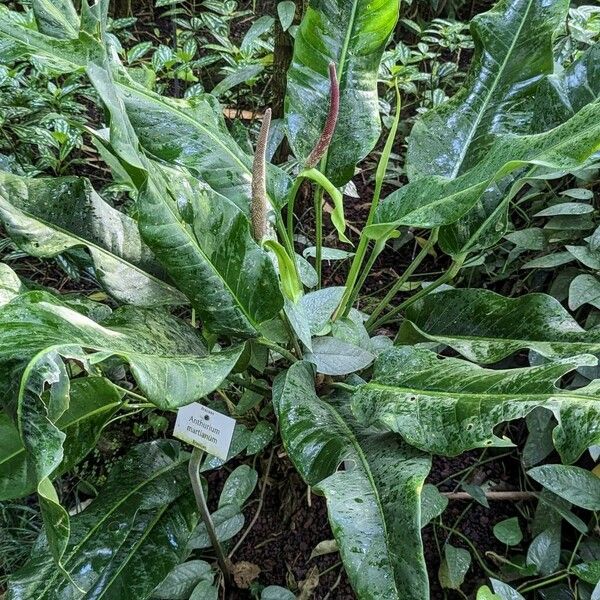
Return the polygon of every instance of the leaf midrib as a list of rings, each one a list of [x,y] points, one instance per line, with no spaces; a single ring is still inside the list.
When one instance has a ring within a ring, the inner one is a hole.
[[[372,382],[363,385],[362,388],[371,389],[398,394],[432,396],[438,396],[457,399],[457,396],[473,401],[486,398],[495,398],[501,401],[519,400],[521,398],[525,401],[530,399],[533,401],[542,400],[549,401],[553,399],[557,399],[563,401],[570,399],[579,400],[587,402],[594,401],[596,395],[587,395],[572,393],[568,390],[557,389],[553,392],[543,393],[516,393],[512,394],[491,392],[487,391],[476,393],[459,391],[451,392],[405,387]]]
[[[44,4],[47,11],[59,22],[65,27],[73,34],[75,38],[78,36],[78,31],[65,19],[63,14],[50,2],[48,0],[44,0]]]
[[[61,431],[64,432],[72,428],[81,422],[92,418],[97,415],[120,405],[120,402],[112,402],[83,415],[67,423],[61,424]],[[13,454],[5,457],[0,460],[0,466],[3,464],[8,462],[18,455],[27,452],[22,444]]]
[[[346,34],[342,47],[337,67],[338,67],[337,79],[341,84],[344,74],[344,68],[348,51],[350,40],[354,31],[357,10],[360,0],[354,0]],[[322,160],[322,172],[326,173],[329,160],[329,149],[328,147]]]
[[[394,582],[394,587],[397,592],[397,587],[395,579],[395,571],[389,553],[389,540],[387,532],[387,526],[380,497],[371,472],[369,464],[357,439],[344,420],[334,407],[321,399],[315,395],[314,397],[318,403],[322,405],[330,414],[334,419],[342,431],[344,431],[347,437],[354,449],[371,486],[376,502],[385,538],[385,545],[388,555],[388,564],[392,574]],[[285,389],[281,395],[285,397]]]
[[[241,160],[236,154],[232,152],[224,142],[198,121],[177,107],[162,101],[152,95],[146,93],[137,87],[126,85],[116,80],[115,85],[134,94],[141,96],[150,102],[178,115],[184,120],[190,123],[196,128],[200,130],[223,150],[224,154],[229,155],[242,171],[243,171],[252,178],[252,172]]]
[[[177,296],[182,293],[177,289],[153,275],[143,270],[135,264],[130,262],[93,242],[86,239],[64,228],[42,218],[37,215],[12,204],[4,196],[0,196],[8,205],[11,208],[18,211],[27,217],[38,222],[52,230],[59,232],[66,237],[70,237],[79,242],[84,246],[88,246],[97,250],[101,253],[107,255],[129,268],[136,271],[159,285],[167,288]],[[9,211],[11,209],[4,209]]]
[[[499,178],[503,177],[515,169],[530,164],[537,166],[535,162],[540,155],[554,152],[564,145],[573,143],[573,140],[585,135],[588,131],[581,131],[581,133],[562,140],[551,146],[547,147],[537,155],[526,159],[510,160],[505,163],[501,166],[486,180],[482,180],[444,196],[427,204],[416,208],[407,213],[400,218],[390,222],[400,225],[405,224],[409,224],[410,216],[428,210],[441,204],[451,203],[453,198],[470,192],[482,186],[486,189]],[[599,133],[595,147],[588,153],[587,158],[595,153],[600,147],[600,133]],[[546,135],[548,132],[526,136],[519,136],[522,141],[525,138],[534,138]],[[469,211],[469,208],[453,221],[454,222]],[[447,180],[445,182],[458,181],[460,177],[455,180]],[[388,222],[378,222],[377,225],[381,225]],[[469,174],[469,171],[463,175]],[[476,199],[472,204],[478,200]]]
[[[164,505],[159,509],[154,517],[148,525],[140,538],[129,551],[125,559],[118,567],[115,571],[113,576],[107,582],[99,596],[97,596],[97,600],[105,596],[106,593],[114,582],[129,563],[136,552],[153,530],[154,528],[163,517],[167,510],[172,507],[173,501],[167,505]]]
[[[177,225],[191,243],[191,247],[197,251],[209,266],[212,271],[218,279],[222,282],[223,286],[243,316],[254,330],[258,332],[258,325],[252,317],[248,313],[245,307],[236,293],[235,294],[228,282],[214,264],[199,243],[197,237],[190,232],[189,228],[185,226],[172,205],[175,200],[171,197],[171,202],[164,201],[161,193],[159,201],[164,204],[172,216],[172,223]],[[167,190],[171,196],[170,188],[165,184]],[[161,225],[166,226],[163,222]]]
[[[438,339],[453,340],[451,339],[479,342],[477,341],[488,342],[519,344],[520,347],[530,347],[535,344],[536,345],[543,344],[547,345],[558,344],[569,346],[589,346],[593,348],[600,346],[600,339],[593,342],[579,341],[545,340],[539,340],[512,338],[507,338],[480,336],[474,337],[465,335],[443,334],[432,333],[424,330],[409,319],[409,320],[419,332],[428,337]],[[591,333],[582,329],[582,334]]]
[[[194,360],[218,357],[235,347],[226,348],[223,352],[202,355],[196,354],[170,354],[164,353],[156,354],[139,351],[135,349],[129,350],[121,348],[116,349],[99,344],[93,344],[86,341],[69,341],[56,344],[51,344],[38,350],[35,359],[38,354],[54,351],[60,352],[70,346],[76,346],[97,352],[104,352],[120,356],[124,358],[128,356],[138,356],[143,358],[173,360]],[[112,329],[96,323],[92,321],[96,325],[111,332],[120,334],[131,340],[131,335],[116,328]],[[0,351],[0,358],[4,356],[13,356],[15,351],[9,349],[4,352]],[[77,312],[77,315],[91,321],[89,318]],[[46,302],[41,302],[38,304],[51,306],[54,306]],[[17,326],[22,323],[16,323]]]
[[[133,488],[126,494],[108,511],[97,521],[95,526],[91,528],[86,536],[75,546],[67,557],[62,561],[65,568],[68,562],[73,559],[76,554],[82,547],[92,536],[110,517],[118,509],[134,494],[153,481],[172,470],[178,468],[189,459],[184,459],[177,462],[173,462],[166,467],[155,472],[150,478],[146,479],[137,486]],[[58,572],[57,570],[51,577],[46,588],[42,592],[42,596],[50,589],[50,585],[55,582]]]
[[[521,35],[522,30],[531,10],[534,0],[529,0],[525,13],[514,36],[509,49],[504,58],[492,85],[476,118],[456,162],[451,174],[451,178],[455,178],[463,163],[469,149],[474,136],[479,126],[494,92],[499,84],[502,75],[515,47],[517,41]]]

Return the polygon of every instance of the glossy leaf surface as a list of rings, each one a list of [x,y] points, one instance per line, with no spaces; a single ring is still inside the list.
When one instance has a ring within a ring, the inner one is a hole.
[[[428,175],[439,175],[454,178],[472,168],[481,160],[495,135],[507,132],[528,132],[532,101],[542,76],[553,71],[553,36],[565,20],[569,4],[567,0],[502,0],[491,11],[475,16],[471,22],[471,31],[475,44],[475,53],[466,84],[451,100],[428,112],[416,122],[409,138],[407,161],[409,178],[414,179]]]
[[[108,292],[121,302],[146,306],[166,304],[183,304],[187,300],[178,290],[164,281],[165,276],[162,268],[150,250],[142,241],[135,221],[111,207],[93,190],[87,180],[73,177],[32,179],[0,172],[0,219],[9,235],[22,250],[34,256],[45,257],[55,256],[68,249],[76,247],[87,247],[94,262],[96,275],[99,281]]]
[[[220,542],[226,541],[232,538],[240,532],[244,525],[245,519],[244,515],[241,511],[241,507],[235,503],[221,505],[211,516],[217,537]],[[210,548],[212,544],[204,522],[200,522],[193,533],[189,541],[188,549],[203,549]]]
[[[360,387],[353,397],[353,411],[364,425],[377,424],[400,434],[409,444],[428,452],[447,455],[456,455],[467,450],[479,447],[513,445],[509,438],[493,435],[494,427],[500,423],[523,417],[539,406],[552,411],[558,423],[553,432],[554,443],[564,462],[574,462],[588,447],[600,440],[600,401],[593,386],[572,391],[558,389],[555,384],[565,374],[579,366],[595,364],[597,359],[588,355],[534,367],[508,370],[488,370],[457,358],[442,358],[430,351],[412,347],[393,348],[377,358],[372,381]]]
[[[206,326],[214,332],[249,338],[258,335],[257,328],[263,323],[275,317],[284,305],[274,266],[268,254],[251,237],[248,219],[234,204],[193,178],[172,170],[160,172],[157,168],[142,191],[139,203],[139,224],[142,235],[178,286],[188,297]]]
[[[207,580],[212,581],[213,577],[212,569],[210,564],[201,560],[190,560],[175,567],[153,592],[151,597],[154,599],[165,600],[189,600],[190,596],[200,581]]]
[[[184,168],[170,168],[147,158],[137,150],[137,139],[108,69],[88,67],[88,74],[111,113],[111,147],[121,160],[130,165],[131,175],[137,178],[140,195],[138,203],[140,233],[171,277],[190,300],[206,327],[217,333],[243,337],[256,336],[260,324],[273,318],[284,305],[274,267],[269,256],[251,237],[249,222],[243,211],[234,203],[193,177]]]
[[[365,368],[371,364],[375,358],[375,354],[359,346],[337,338],[329,336],[314,338],[311,352],[307,352],[305,355],[306,360],[314,364],[316,368],[317,372],[329,375],[344,375],[359,371]]]
[[[537,131],[543,131],[562,123],[575,114],[588,104],[600,98],[600,43],[596,43],[585,52],[562,73],[548,76],[541,84],[536,99],[536,109],[533,124]]]
[[[299,161],[306,160],[320,136],[328,113],[330,89],[328,66],[331,61],[336,65],[340,88],[340,104],[338,121],[326,160],[325,174],[336,186],[341,186],[353,176],[355,165],[372,150],[380,134],[377,82],[378,68],[384,48],[397,20],[399,5],[398,0],[312,0],[307,8],[295,37],[293,61],[288,71],[286,105],[286,123],[289,140]]]
[[[21,293],[25,292],[26,290],[16,273],[6,263],[0,263],[0,308]]]
[[[185,166],[218,193],[229,199],[245,213],[249,215],[252,157],[241,149],[226,127],[221,108],[217,101],[210,95],[195,98],[193,105],[186,100],[163,97],[134,82],[121,78],[117,84],[118,93],[123,102],[130,121],[142,147],[151,155],[169,163]],[[268,168],[267,185],[268,196],[272,206],[282,206],[290,183],[289,176],[271,164]]]
[[[84,68],[89,61],[101,59],[104,53],[100,45],[90,36],[84,32],[80,32],[78,39],[74,36],[67,39],[59,39],[45,34],[30,27],[20,13],[10,10],[4,5],[0,5],[0,32],[5,39],[14,42],[27,49],[55,59],[74,69]],[[52,4],[46,1],[46,5]]]
[[[82,354],[82,348],[91,351],[90,361],[97,362],[115,355],[127,362],[140,388],[152,402],[163,408],[174,408],[198,400],[215,389],[232,369],[242,350],[240,346],[214,354],[208,354],[197,332],[182,321],[164,312],[124,307],[116,311],[101,325],[68,307],[56,298],[43,292],[30,292],[14,299],[0,310],[0,366],[17,361],[42,360],[44,354],[63,349],[66,354]]]
[[[400,343],[407,344],[432,341],[448,345],[471,361],[487,364],[496,362],[522,349],[531,349],[546,357],[565,357],[587,353],[594,354],[600,352],[600,331],[593,330],[585,331],[554,297],[539,293],[530,294],[512,299],[484,289],[452,289],[430,295],[409,307],[399,335]]]
[[[536,481],[552,492],[577,506],[594,511],[600,510],[600,478],[595,474],[580,467],[570,465],[546,464],[529,470],[527,474]]]
[[[455,179],[431,176],[414,181],[394,192],[380,204],[377,216],[378,228],[382,227],[381,223],[392,223],[396,226],[407,225],[430,228],[455,222],[472,209],[491,185],[520,168],[530,165],[539,165],[563,172],[577,169],[596,152],[600,149],[600,102],[596,101],[584,108],[565,123],[545,133],[533,135],[517,135],[509,134],[498,136],[487,152],[485,158],[472,169]],[[464,240],[449,238],[445,244],[445,251],[450,253],[464,251]]]
[[[55,38],[77,38],[80,26],[79,18],[71,0],[33,0],[31,5],[40,32]]]
[[[60,574],[49,553],[47,541],[42,536],[34,548],[30,561],[10,580],[7,600],[77,600],[87,598],[107,600],[136,600],[149,597],[152,591],[185,556],[185,547],[196,519],[194,502],[190,496],[187,463],[189,455],[180,451],[178,443],[167,441],[159,441],[137,446],[113,468],[103,489],[89,507],[72,519],[71,537],[64,558],[65,569],[83,592],[79,591]]]
[[[57,421],[56,425],[66,436],[63,446],[64,456],[58,469],[52,474],[53,478],[70,469],[77,464],[95,447],[102,429],[121,404],[122,393],[115,388],[108,380],[100,377],[77,378],[72,382],[70,392],[70,406]],[[6,413],[0,413],[0,500],[3,501],[26,496],[34,492],[36,487],[35,474],[30,472],[30,466],[27,461],[26,451],[20,438],[19,430]]]
[[[358,598],[365,600],[385,598],[403,600],[428,598],[428,585],[420,537],[420,490],[430,467],[430,459],[402,443],[394,435],[383,434],[359,427],[344,407],[319,398],[315,393],[312,367],[307,363],[297,363],[275,381],[273,399],[287,453],[304,480],[327,498],[328,514],[347,573]]]
[[[11,381],[13,387],[2,391],[10,395],[7,400],[17,402],[18,425],[37,492],[49,542],[55,560],[59,565],[69,539],[69,519],[49,479],[63,461],[65,435],[55,423],[69,407],[69,382],[63,358],[72,358],[85,366],[102,361],[111,356],[119,357],[127,363],[139,387],[149,400],[164,408],[172,408],[186,404],[214,390],[233,368],[243,348],[239,347],[208,355],[196,331],[181,321],[165,313],[128,307],[116,311],[102,326],[45,292],[30,292],[15,298],[0,310],[0,372]],[[50,391],[47,398],[42,394],[47,387]]]
[[[600,93],[600,70],[596,65],[600,55],[597,48],[592,48],[585,53],[560,75],[549,75],[540,82],[534,100],[527,98],[520,105],[524,117],[522,123],[516,122],[512,124],[512,133],[530,133],[542,132],[562,124],[588,104],[598,100]],[[443,227],[440,232],[440,245],[444,251],[453,254],[459,253],[463,249],[474,251],[492,246],[498,241],[507,227],[509,201],[514,194],[519,191],[520,182],[510,189],[505,181],[500,186],[488,189],[472,210],[457,223]],[[560,172],[559,165],[554,164],[553,168]],[[530,121],[526,118],[529,113],[533,115]]]
[[[107,58],[105,50],[97,40],[82,32],[76,40],[58,40],[25,27],[15,12],[0,7],[0,32],[7,38],[20,43],[31,51],[65,62],[75,68],[85,68],[117,126],[111,130],[111,142],[115,148],[126,149],[127,159],[137,168],[141,167],[136,155],[137,140],[152,155],[168,163],[183,165],[207,182],[213,189],[230,199],[247,213],[249,208],[252,158],[241,149],[226,128],[218,101],[208,95],[196,99],[193,105],[186,100],[168,98],[158,95],[130,79],[120,65]],[[269,166],[268,196],[274,207],[283,204],[290,182],[289,176],[275,166]],[[112,84],[113,71],[118,74],[117,88]],[[123,118],[125,110],[128,118]]]

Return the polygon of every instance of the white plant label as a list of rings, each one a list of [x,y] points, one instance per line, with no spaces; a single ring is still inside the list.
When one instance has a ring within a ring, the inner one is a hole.
[[[236,422],[235,420],[198,403],[193,403],[178,410],[173,435],[177,438],[221,459],[226,461]]]

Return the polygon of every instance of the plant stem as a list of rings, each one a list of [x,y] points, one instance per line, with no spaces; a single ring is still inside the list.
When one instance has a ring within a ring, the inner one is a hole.
[[[292,342],[293,348],[296,353],[297,358],[302,356],[302,351],[293,327],[285,310],[280,311],[280,316]]]
[[[277,231],[283,242],[283,245],[293,264],[296,277],[298,281],[301,281],[300,277],[293,243],[292,238],[289,238],[283,219],[279,210],[276,210],[276,223]]]
[[[261,385],[257,383],[248,381],[240,376],[228,375],[227,380],[234,384],[263,396],[267,396],[270,392],[270,389]]]
[[[376,243],[371,249],[367,262],[364,266],[352,291],[347,302],[348,312],[354,304],[359,293],[362,288],[367,277],[377,257],[381,252],[381,248],[379,244]]]
[[[474,467],[478,468],[482,465],[509,456],[513,454],[512,452],[508,452],[495,456],[489,457],[483,460],[478,460],[475,464],[460,470],[447,477],[440,481],[435,484],[437,488],[438,487],[450,480],[455,478],[464,473],[467,473],[473,470]]]
[[[364,235],[361,235],[358,247],[354,256],[346,282],[346,288],[339,306],[334,313],[331,320],[335,320],[341,315],[345,315],[347,311],[350,298],[352,297],[354,287],[358,278],[360,269],[365,256],[369,241]]]
[[[389,304],[402,287],[419,266],[429,253],[431,249],[436,243],[438,238],[439,228],[433,229],[427,242],[400,277],[377,306],[369,318],[366,323],[366,327],[370,332],[373,324],[381,313]]]
[[[298,360],[293,354],[286,349],[274,342],[273,342],[267,338],[262,337],[257,339],[257,342],[275,351],[285,358],[289,361],[293,363],[297,362]]]
[[[204,453],[201,449],[194,447],[191,456],[188,467],[189,474],[197,505],[204,523],[206,527],[208,535],[217,556],[218,563],[225,579],[226,584],[229,584],[231,579],[229,561],[218,539],[212,519],[205,498],[199,473],[199,467]]]
[[[294,212],[295,200],[302,184],[305,178],[300,175],[294,180],[291,190],[288,195],[287,204],[287,236],[291,243],[293,249],[294,231]]]
[[[398,314],[420,299],[426,296],[439,287],[452,280],[461,268],[466,256],[460,254],[452,263],[449,269],[437,279],[428,286],[422,289],[393,309],[388,313],[372,324],[371,328],[374,329],[392,320]]]
[[[518,501],[535,499],[539,496],[534,492],[520,491],[490,491],[485,492],[485,496],[488,500],[511,501]],[[442,495],[446,496],[449,500],[474,500],[473,496],[466,492],[442,492]]]
[[[318,280],[317,289],[321,289],[322,269],[322,255],[323,233],[323,189],[320,185],[316,187],[314,199],[315,221],[315,244],[316,248],[315,261],[315,266]]]
[[[147,402],[147,398],[123,387],[113,384],[113,386],[125,394],[144,402],[145,403]]]
[[[518,593],[525,593],[557,582],[568,577],[570,573],[566,572],[558,575],[555,573],[552,577],[542,580],[535,584],[517,588]]]
[[[569,562],[567,566],[567,571],[570,571],[571,568],[575,558],[576,558],[577,552],[580,544],[585,534],[581,533],[580,534],[575,545],[570,557]]]
[[[396,83],[396,100],[397,106],[395,118],[389,133],[376,170],[375,179],[375,187],[373,197],[365,225],[366,228],[373,223],[379,202],[384,179],[395,137],[400,117],[401,107],[401,100],[398,87]],[[359,244],[355,255],[353,259],[346,283],[346,289],[339,306],[332,317],[333,320],[337,319],[340,315],[345,316],[349,311],[351,307],[351,301],[354,296],[354,291],[369,243],[369,239],[363,234],[361,234]]]
[[[471,541],[464,535],[460,532],[453,529],[439,522],[438,526],[450,532],[463,540],[470,548],[481,567],[484,572],[490,577],[497,578],[497,574],[488,567],[485,563],[477,550]]]

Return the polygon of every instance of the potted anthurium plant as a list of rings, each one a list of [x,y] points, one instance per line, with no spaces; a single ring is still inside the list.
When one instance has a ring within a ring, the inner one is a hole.
[[[231,407],[209,400],[216,389],[228,398],[249,389],[273,409],[284,450],[308,486],[326,498],[329,519],[346,572],[358,599],[425,600],[430,594],[420,532],[426,521],[421,496],[433,455],[455,456],[470,449],[511,445],[495,427],[541,409],[551,414],[552,441],[564,464],[571,464],[600,440],[598,381],[577,389],[559,387],[563,376],[598,360],[600,331],[583,329],[557,300],[543,293],[508,298],[487,290],[451,286],[470,257],[496,243],[511,221],[511,202],[531,179],[545,173],[572,173],[591,165],[600,150],[600,81],[575,64],[571,72],[553,74],[552,42],[565,23],[567,0],[504,0],[471,23],[476,49],[467,83],[455,97],[418,119],[407,142],[406,185],[382,199],[386,170],[402,111],[398,92],[395,116],[379,158],[369,213],[356,245],[344,287],[322,287],[324,199],[332,201],[331,222],[342,244],[347,242],[342,189],[381,136],[376,79],[381,56],[399,14],[398,0],[310,2],[295,38],[294,57],[288,73],[285,125],[296,167],[293,175],[268,161],[270,111],[266,109],[254,157],[242,150],[227,129],[218,101],[207,93],[186,101],[161,95],[138,81],[121,63],[106,27],[107,1],[82,2],[79,14],[69,0],[32,0],[35,22],[0,6],[0,39],[4,46],[51,62],[66,72],[85,71],[105,109],[107,129],[89,132],[116,179],[135,197],[134,217],[110,206],[83,177],[27,178],[0,172],[0,223],[22,251],[44,258],[77,248],[86,252],[97,279],[112,301],[106,304],[26,286],[7,265],[0,265],[0,388],[1,392],[0,499],[37,494],[45,528],[27,565],[12,577],[6,600],[101,598],[169,598],[169,580],[193,571],[198,598],[218,598],[220,580],[209,563],[189,559],[199,549],[221,544],[243,527],[242,506],[256,483],[255,470],[234,471],[212,518],[201,513],[195,500],[202,496],[201,471],[219,467],[225,461],[190,454],[175,440],[136,446],[111,473],[108,482],[88,508],[73,517],[61,503],[52,481],[84,458],[114,415],[148,405],[170,413],[195,401],[235,415]],[[410,226],[428,238],[421,251],[369,315],[360,310],[360,290],[387,241]],[[303,181],[313,189],[316,227],[313,264],[296,252],[294,203]],[[251,447],[260,452],[276,433],[268,418],[253,426],[237,422],[228,459]],[[433,247],[448,256],[448,266],[438,278],[397,299]],[[539,358],[532,366],[500,369],[489,366],[526,349]],[[382,325],[402,320],[395,339],[382,335]],[[219,564],[226,575],[229,559],[221,553]]]

